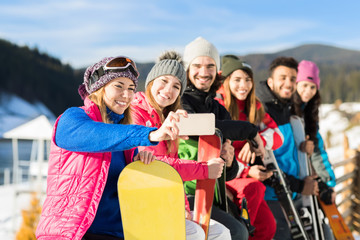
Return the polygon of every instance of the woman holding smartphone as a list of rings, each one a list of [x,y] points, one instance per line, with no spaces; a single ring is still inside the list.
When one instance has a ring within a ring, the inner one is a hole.
[[[131,105],[134,122],[144,126],[161,128],[166,118],[170,112],[175,112],[180,115],[187,117],[186,111],[180,109],[180,95],[184,92],[186,85],[186,75],[182,64],[180,55],[173,51],[168,51],[161,55],[158,62],[153,67],[146,78],[145,87],[145,93],[141,92],[136,93],[135,97]],[[173,166],[179,173],[183,181],[198,179],[215,179],[221,176],[224,162],[221,158],[216,158],[212,159],[206,163],[202,163],[190,160],[179,159],[177,154],[178,148],[178,139],[161,141],[157,146],[141,147],[140,149],[152,152],[159,160],[166,162]],[[186,233],[187,239],[205,239],[205,233],[199,225],[192,221],[192,216],[187,200],[186,213]],[[231,239],[229,230],[221,224],[211,219],[208,237],[208,239]]]
[[[129,57],[107,57],[87,68],[84,75],[84,81],[79,88],[79,93],[84,101],[84,106],[68,108],[55,122],[52,139],[47,180],[47,194],[36,233],[37,239],[42,240],[54,239],[93,240],[119,240],[124,238],[122,223],[117,191],[117,181],[120,173],[127,164],[135,160],[140,160],[147,164],[155,159],[152,153],[144,151],[138,152],[137,147],[154,145],[164,140],[173,140],[177,138],[178,130],[176,123],[179,119],[178,115],[172,112],[168,114],[167,118],[159,129],[136,125],[132,125],[130,104],[135,92],[139,75],[135,64]]]

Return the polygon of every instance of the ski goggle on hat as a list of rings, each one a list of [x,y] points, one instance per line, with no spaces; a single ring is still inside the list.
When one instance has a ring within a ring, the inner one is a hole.
[[[134,61],[127,57],[122,56],[118,56],[111,60],[106,63],[98,69],[95,71],[93,73],[90,77],[90,84],[94,83],[106,74],[113,72],[120,72],[124,71],[128,69],[134,74],[136,78],[140,75],[136,67],[136,65]]]

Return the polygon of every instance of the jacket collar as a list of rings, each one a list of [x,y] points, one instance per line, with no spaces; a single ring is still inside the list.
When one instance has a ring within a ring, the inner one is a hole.
[[[95,121],[100,122],[102,122],[102,119],[100,111],[97,105],[93,102],[87,97],[86,97],[84,101],[85,112]]]
[[[279,99],[272,91],[269,86],[268,87],[267,81],[261,81],[259,85],[256,90],[257,96],[262,100],[260,101],[264,103],[273,103],[277,105],[286,106],[290,106],[291,104],[291,100],[287,100],[289,101]]]
[[[214,98],[215,98],[216,94],[215,92],[210,92],[212,91],[206,92],[202,91],[196,88],[193,84],[189,84],[186,89],[184,93],[184,95],[186,95],[190,96],[195,99],[199,102],[206,105],[207,106],[211,105]]]
[[[103,121],[102,118],[100,111],[97,105],[93,102],[87,97],[86,97],[84,101],[84,105],[85,111],[94,121],[101,122]],[[124,117],[124,114],[120,114],[120,115],[113,112],[111,112],[107,107],[107,111],[110,116],[110,120],[114,122],[115,123],[119,123],[121,119],[125,118]]]
[[[132,101],[131,105],[135,107],[135,106],[143,110],[148,112],[149,114],[156,113],[156,110],[152,107],[148,101],[147,102],[146,96],[144,92],[136,92],[136,93]]]
[[[124,118],[124,114],[118,114],[114,112],[113,112],[107,107],[106,106],[108,117],[109,115],[109,119],[115,124],[119,124],[122,119]]]

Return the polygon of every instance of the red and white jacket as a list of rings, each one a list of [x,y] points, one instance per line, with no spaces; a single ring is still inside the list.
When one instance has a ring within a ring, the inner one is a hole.
[[[271,150],[275,150],[279,148],[283,143],[284,138],[276,123],[270,116],[267,112],[259,126],[259,133],[264,145],[265,149]],[[243,170],[239,169],[241,172],[239,177],[247,177],[249,170],[249,166],[240,159],[239,160],[238,155],[242,148],[246,143],[246,141],[234,141],[232,145],[234,146],[236,159],[240,162],[239,168],[243,168]],[[248,121],[248,118],[244,111],[245,109],[245,101],[236,100],[239,114],[239,120]],[[225,93],[224,88],[222,85],[217,92],[216,100],[222,105],[225,106],[224,100],[225,98]],[[256,104],[257,110],[262,106],[261,102],[257,101]]]

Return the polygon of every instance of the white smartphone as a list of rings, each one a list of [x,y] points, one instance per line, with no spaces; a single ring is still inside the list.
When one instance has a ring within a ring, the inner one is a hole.
[[[180,120],[177,124],[179,128],[179,135],[182,136],[192,136],[211,135],[215,134],[215,115],[212,113],[200,113],[196,114],[188,114],[188,118],[186,118],[181,115],[180,116]]]

